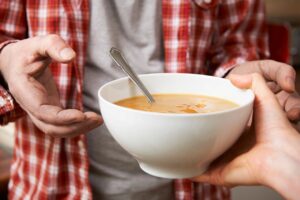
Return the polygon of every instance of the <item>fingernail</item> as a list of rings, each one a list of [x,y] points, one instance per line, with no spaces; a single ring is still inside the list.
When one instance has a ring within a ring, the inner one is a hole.
[[[75,55],[75,53],[73,49],[69,48],[64,48],[64,49],[60,51],[60,54],[61,58],[68,60],[68,59],[72,59]]]

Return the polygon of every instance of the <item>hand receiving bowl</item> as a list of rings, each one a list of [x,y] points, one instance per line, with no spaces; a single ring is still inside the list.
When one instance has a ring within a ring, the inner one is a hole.
[[[251,115],[254,96],[251,90],[241,90],[232,85],[229,80],[210,76],[189,74],[177,74],[165,73],[161,74],[148,74],[139,76],[145,85],[152,94],[173,94],[202,95],[220,98],[237,103],[239,107],[219,112],[190,114],[164,113],[150,112],[132,109],[113,104],[119,100],[142,95],[137,87],[127,78],[122,78],[108,83],[101,87],[98,93],[101,112],[105,123],[108,129],[117,142],[136,159],[143,170],[151,175],[168,178],[184,178],[193,177],[199,175],[205,171],[210,163],[224,152],[237,140],[244,129]]]

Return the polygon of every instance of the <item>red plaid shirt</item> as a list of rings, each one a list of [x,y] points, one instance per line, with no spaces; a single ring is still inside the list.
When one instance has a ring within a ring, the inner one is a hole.
[[[268,56],[266,29],[264,22],[264,7],[261,0],[162,0],[162,6],[166,72],[204,73],[221,76],[234,65],[245,61],[263,58]],[[16,122],[14,157],[11,169],[11,178],[9,186],[9,199],[92,199],[88,178],[88,160],[84,135],[75,138],[57,139],[47,136],[35,127],[29,117],[25,116]],[[73,108],[82,109],[83,68],[85,63],[89,20],[89,0],[74,0],[70,1],[52,0],[29,0],[25,1],[19,0],[0,0],[0,43],[5,46],[5,41],[55,33],[65,39],[77,52],[77,57],[74,63],[68,64],[52,63],[51,69],[59,90],[62,105],[67,108]],[[176,180],[174,184],[176,199],[230,199],[229,190],[223,187],[212,186],[208,184],[197,184],[187,180]],[[9,94],[4,88],[0,86],[0,122],[4,124],[20,116],[22,112],[18,108]]]

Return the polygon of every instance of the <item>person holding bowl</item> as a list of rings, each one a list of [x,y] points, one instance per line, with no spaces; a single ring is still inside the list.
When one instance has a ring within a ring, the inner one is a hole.
[[[300,174],[299,170],[300,164],[300,159],[299,155],[300,149],[300,134],[292,125],[289,121],[276,98],[269,89],[265,81],[261,75],[257,74],[252,75],[236,76],[231,76],[230,79],[236,86],[243,88],[251,88],[256,96],[254,107],[254,118],[253,127],[243,134],[241,138],[223,155],[212,164],[209,170],[200,176],[193,179],[194,181],[207,182],[214,184],[230,186],[259,184],[273,188],[278,192],[286,199],[295,200],[299,198],[300,194]]]
[[[264,18],[263,2],[259,0],[231,1],[208,0],[150,1],[107,1],[103,0],[53,1],[44,0],[34,1],[2,0],[0,6],[0,70],[4,80],[0,89],[1,98],[0,120],[2,125],[20,118],[16,123],[15,147],[9,189],[11,199],[21,199],[48,198],[91,199],[93,194],[94,199],[128,199],[132,198],[143,199],[186,199],[203,190],[204,185],[182,180],[175,180],[175,193],[172,180],[160,179],[147,175],[140,170],[135,160],[131,157],[116,143],[102,124],[102,119],[98,110],[96,91],[102,84],[124,75],[114,68],[107,51],[113,46],[123,49],[138,73],[179,72],[208,74],[222,77],[227,74],[259,72],[268,80],[275,83],[273,88],[289,118],[294,121],[299,120],[299,98],[291,94],[294,88],[295,74],[291,66],[267,60],[247,63],[247,61],[264,59],[268,57],[267,33]],[[206,198],[228,199],[230,194],[228,189],[206,184],[210,192],[205,194]],[[85,137],[82,133],[91,132]]]

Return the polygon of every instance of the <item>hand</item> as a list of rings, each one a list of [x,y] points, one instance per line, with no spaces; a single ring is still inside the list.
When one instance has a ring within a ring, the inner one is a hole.
[[[295,85],[296,73],[294,69],[290,66],[286,64],[273,61],[269,60],[264,60],[262,61],[258,61],[248,62],[237,66],[229,73],[228,78],[234,74],[243,74],[258,73],[262,75],[268,82],[269,86],[276,95],[280,103],[286,112],[287,116],[291,121],[296,123],[300,121],[300,99],[299,95],[295,91]]]
[[[299,155],[300,149],[300,135],[291,125],[277,100],[270,90],[261,76],[257,74],[240,76],[235,75],[231,77],[231,81],[238,86],[242,88],[246,88],[251,87],[256,96],[254,107],[253,127],[244,134],[241,137],[230,150],[223,155],[212,164],[207,172],[198,177],[194,178],[194,181],[205,182],[230,186],[260,184],[272,187],[288,199],[297,199],[300,195],[300,181],[300,173],[299,169],[300,165],[300,159]]]
[[[88,131],[98,126],[102,123],[102,118],[94,112],[84,112],[74,109],[64,109],[61,105],[59,99],[59,95],[53,78],[50,70],[47,66],[53,61],[65,63],[71,62],[76,56],[75,52],[57,35],[47,35],[49,36],[36,37],[23,40],[7,45],[2,51],[0,55],[0,70],[8,85],[10,91],[13,96],[20,105],[27,113],[38,128],[46,134],[57,137],[65,137],[74,136]]]

